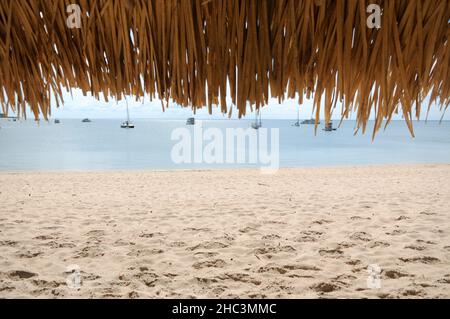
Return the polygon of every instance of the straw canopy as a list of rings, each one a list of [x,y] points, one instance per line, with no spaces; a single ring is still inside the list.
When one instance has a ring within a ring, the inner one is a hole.
[[[337,103],[341,101],[343,119],[353,112],[357,113],[358,127],[364,128],[372,111],[376,114],[375,131],[395,113],[402,112],[412,132],[411,118],[420,115],[420,107],[427,95],[443,109],[448,107],[450,100],[450,1],[443,0],[163,0],[1,0],[0,5],[0,85],[2,89],[0,101],[4,113],[10,109],[24,116],[28,105],[36,118],[49,116],[51,99],[59,106],[62,102],[62,90],[78,88],[97,97],[122,99],[124,95],[149,96],[196,109],[207,106],[210,111],[217,104],[224,113],[232,110],[225,97],[230,96],[240,115],[244,116],[248,105],[258,109],[274,97],[281,103],[285,98],[298,98],[301,104],[304,96],[313,98],[316,117],[323,109],[328,122]],[[368,27],[369,4],[377,4],[381,9],[381,28]],[[73,12],[67,9],[70,4],[78,4],[81,12],[80,28],[68,28],[67,20]]]

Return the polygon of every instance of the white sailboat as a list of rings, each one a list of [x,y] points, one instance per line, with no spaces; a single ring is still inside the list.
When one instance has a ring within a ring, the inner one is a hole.
[[[255,122],[251,125],[253,129],[257,129],[256,130],[262,127],[262,123],[261,116],[260,108],[257,112],[255,109]],[[258,114],[259,116],[259,121],[258,118]]]
[[[294,124],[293,126],[299,127],[300,126],[299,113],[299,106],[297,109],[297,120]]]
[[[125,128],[127,129],[134,128],[134,124],[130,121],[129,110],[128,106],[128,102],[126,101],[127,116],[127,120],[121,124],[121,128]]]

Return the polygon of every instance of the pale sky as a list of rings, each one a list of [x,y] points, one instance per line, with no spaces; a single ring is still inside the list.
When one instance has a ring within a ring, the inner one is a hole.
[[[108,103],[101,99],[100,101],[91,96],[84,96],[80,90],[74,88],[73,93],[73,100],[69,93],[64,93],[64,105],[57,109],[53,103],[52,108],[52,118],[91,118],[122,119],[126,117],[126,104],[125,100],[118,102],[112,98]],[[157,100],[150,101],[149,97],[145,98],[144,102],[136,102],[134,97],[127,97],[131,118],[149,118],[172,119],[183,119],[193,115],[191,108],[182,108],[175,104],[171,104],[169,108],[162,112],[161,101]],[[278,104],[277,99],[270,100],[269,107],[264,107],[262,111],[262,117],[266,119],[295,119],[297,116],[297,100],[286,100],[282,105]],[[196,118],[203,119],[227,119],[227,115],[222,115],[219,108],[213,107],[213,115],[209,115],[206,108],[197,111]],[[312,101],[305,100],[304,104],[301,107],[300,118],[311,118],[312,112]],[[442,115],[437,106],[432,106],[432,110],[430,111],[429,120],[439,120]],[[334,119],[340,119],[340,108],[338,106],[334,114]],[[426,105],[424,105],[421,119],[425,119],[426,111]],[[444,120],[450,120],[448,112],[444,115]],[[233,118],[237,118],[237,110],[233,110]],[[253,119],[253,115],[247,115],[248,118]],[[394,119],[402,119],[400,115]],[[230,99],[228,105],[232,105]],[[350,118],[354,119],[354,115]]]

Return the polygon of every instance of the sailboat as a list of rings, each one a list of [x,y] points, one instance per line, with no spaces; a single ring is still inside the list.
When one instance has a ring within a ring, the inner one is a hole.
[[[293,126],[299,127],[300,126],[299,113],[299,106],[297,109],[297,120],[294,124]]]
[[[127,129],[134,128],[134,124],[130,121],[129,110],[128,106],[128,102],[126,102],[127,112],[127,120],[121,124],[121,128],[125,128]]]
[[[252,128],[257,130],[258,129],[262,127],[261,114],[260,110],[256,111],[255,109],[255,122],[253,122],[251,126],[252,126]],[[258,114],[259,116],[259,121],[258,118]]]

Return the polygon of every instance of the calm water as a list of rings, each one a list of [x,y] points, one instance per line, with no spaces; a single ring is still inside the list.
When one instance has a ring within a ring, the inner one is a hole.
[[[132,130],[120,129],[120,120],[95,120],[91,123],[83,123],[79,120],[61,120],[61,124],[45,123],[38,125],[34,121],[14,122],[0,119],[0,170],[7,171],[34,170],[100,170],[161,169],[211,168],[253,166],[249,165],[229,165],[187,164],[177,165],[171,159],[171,151],[176,142],[171,140],[172,129],[185,126],[185,120],[135,120],[136,129]],[[263,123],[266,128],[280,128],[280,166],[285,167],[412,163],[450,163],[450,122],[415,122],[416,138],[412,138],[403,122],[394,122],[384,131],[379,132],[373,143],[370,134],[353,136],[355,122],[347,121],[336,131],[331,133],[320,130],[315,136],[313,125],[292,126],[293,121],[285,120],[267,120]],[[247,120],[212,120],[202,122],[202,128],[217,127],[223,131],[227,128],[248,128],[251,122]]]

